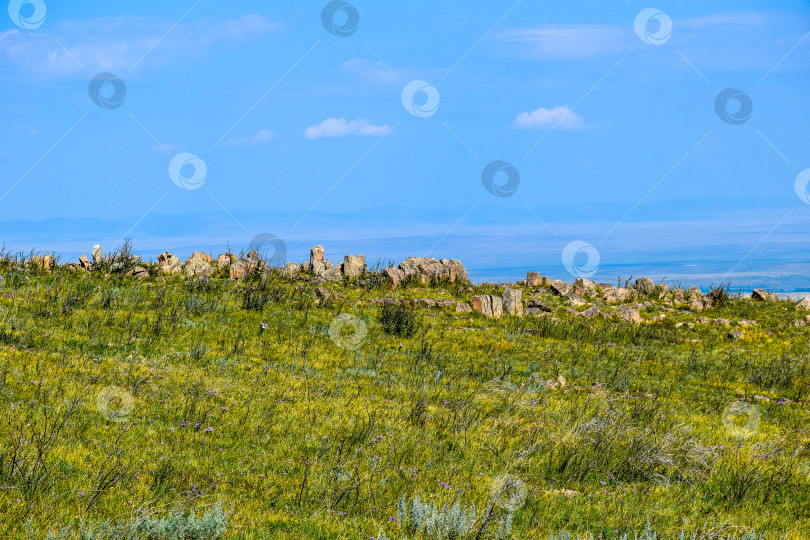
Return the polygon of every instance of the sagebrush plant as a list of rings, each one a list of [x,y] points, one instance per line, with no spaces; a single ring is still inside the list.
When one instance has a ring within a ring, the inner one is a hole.
[[[402,302],[425,298],[469,303],[473,294],[499,294],[499,286],[407,282],[392,293],[371,271],[364,282],[319,283],[308,274],[295,281],[271,269],[233,283],[221,269],[206,280],[159,274],[147,263],[151,277],[139,280],[117,271],[72,272],[62,265],[49,272],[27,263],[36,253],[5,254],[0,267],[0,538],[45,538],[50,533],[78,539],[80,529],[131,531],[138,520],[181,520],[171,509],[219,505],[229,520],[221,538],[380,538],[430,539],[428,530],[465,538],[543,538],[566,529],[575,538],[632,538],[643,533],[647,520],[659,539],[755,538],[803,538],[810,527],[810,473],[803,463],[810,460],[810,328],[793,324],[806,315],[789,302],[754,302],[731,295],[724,304],[698,312],[682,306],[671,312],[656,296],[638,326],[607,318],[584,319],[568,312],[567,299],[538,292],[554,313],[497,321],[447,308],[402,308],[418,330],[388,333],[371,298],[397,296]],[[723,410],[735,399],[758,407],[762,419],[749,438],[739,440],[722,425]],[[330,322],[347,311],[368,322],[368,336],[357,350],[342,349],[329,337]],[[98,411],[97,397],[111,385],[130,395],[133,407],[123,422],[111,422]],[[506,475],[519,479],[526,491],[494,501],[492,484]],[[728,319],[745,337],[732,342],[727,326],[698,324],[698,317]],[[415,493],[424,509],[420,532],[409,528]],[[408,503],[407,523],[396,512],[404,495]],[[740,320],[757,321],[757,326],[738,326]]]

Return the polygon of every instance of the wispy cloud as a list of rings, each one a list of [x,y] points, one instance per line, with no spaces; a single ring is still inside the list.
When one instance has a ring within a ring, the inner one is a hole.
[[[554,59],[581,58],[596,56],[607,56],[627,49],[628,45],[634,37],[632,26],[627,27],[604,25],[567,24],[563,25],[543,25],[527,28],[511,28],[498,33],[494,36],[495,40],[515,45],[525,54],[535,57]]]
[[[234,147],[253,146],[271,141],[275,137],[275,133],[269,129],[262,129],[252,136],[232,138],[228,139],[223,146]]]
[[[218,20],[209,18],[191,20],[181,23],[161,41],[162,36],[177,22],[168,18],[124,16],[113,18],[100,18],[84,21],[70,21],[59,23],[49,32],[21,32],[15,29],[0,33],[5,58],[0,58],[0,65],[9,64],[26,72],[52,76],[68,76],[79,73],[83,75],[89,70],[120,72],[128,70],[148,51],[154,47],[154,51],[150,53],[148,65],[164,65],[179,61],[202,59],[213,44],[234,42],[254,36],[278,31],[282,25],[259,15],[248,15],[235,19]]]
[[[344,137],[355,135],[381,136],[387,134],[390,130],[389,125],[374,125],[367,119],[361,119],[348,121],[344,118],[330,118],[317,125],[308,127],[305,131],[304,136],[309,139]]]
[[[364,82],[371,83],[384,83],[388,84],[397,82],[400,78],[396,72],[389,66],[381,62],[371,62],[362,58],[354,58],[343,63],[342,70],[346,73],[360,77]]]
[[[559,106],[551,109],[541,108],[531,112],[523,112],[518,115],[513,123],[513,127],[520,129],[549,129],[555,127],[564,130],[574,130],[581,129],[584,125],[583,118],[567,106]]]

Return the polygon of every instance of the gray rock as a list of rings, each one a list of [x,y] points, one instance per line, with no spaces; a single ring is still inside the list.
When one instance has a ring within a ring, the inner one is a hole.
[[[564,296],[571,292],[571,286],[565,282],[561,280],[552,280],[549,285],[551,290],[555,295],[560,296]]]
[[[796,307],[799,309],[804,310],[810,310],[810,297],[804,297],[796,303]]]
[[[399,265],[399,269],[402,270],[406,279],[417,279],[423,283],[428,283],[433,280],[445,279],[452,282],[458,281],[469,282],[466,270],[460,261],[453,259],[442,259],[438,260],[434,258],[424,257],[408,257]]]
[[[730,331],[728,335],[731,340],[733,341],[737,341],[743,338],[744,337],[744,333],[739,330],[735,329]]]
[[[637,324],[642,322],[641,316],[639,310],[628,306],[622,306],[617,309],[615,313],[618,318],[623,321],[632,323]]]
[[[97,266],[104,262],[104,258],[101,246],[97,244],[92,248],[92,254],[93,264]]]
[[[315,265],[315,263],[324,263],[324,248],[322,245],[318,245],[311,248],[310,253],[310,265]]]
[[[777,297],[772,293],[769,292],[762,289],[754,289],[752,292],[752,299],[760,301],[776,301]]]
[[[397,268],[391,267],[387,267],[383,269],[383,274],[386,279],[386,283],[393,288],[397,288],[402,281],[404,277],[404,272]]]
[[[498,296],[488,295],[477,295],[472,297],[471,301],[472,309],[477,312],[482,314],[486,318],[492,318],[499,319],[502,317],[503,311],[502,299]]]
[[[502,303],[504,311],[508,314],[520,316],[523,315],[522,291],[518,289],[506,288],[501,295]]]
[[[342,280],[342,276],[341,272],[337,269],[333,267],[333,268],[325,270],[321,275],[326,281],[331,282],[336,282]]]
[[[643,296],[648,296],[652,295],[655,291],[656,287],[654,282],[651,279],[644,277],[637,279],[633,287],[635,289]]]
[[[472,307],[468,304],[466,303],[460,302],[456,304],[456,308],[455,309],[457,313],[470,313],[473,311]]]

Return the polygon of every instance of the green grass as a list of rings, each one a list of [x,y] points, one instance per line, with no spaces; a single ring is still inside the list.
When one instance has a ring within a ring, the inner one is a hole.
[[[177,277],[136,280],[116,273],[21,270],[0,264],[0,538],[77,537],[82,526],[133,531],[140,519],[172,520],[221,508],[228,525],[222,538],[329,539],[440,537],[399,522],[396,508],[402,499],[443,507],[477,508],[475,524],[465,538],[500,538],[509,519],[512,538],[544,538],[561,531],[613,538],[643,532],[648,522],[660,539],[697,534],[696,538],[737,537],[753,529],[772,538],[805,538],[810,530],[810,345],[808,329],[792,325],[804,316],[789,302],[759,303],[732,297],[702,313],[675,311],[659,322],[631,325],[609,318],[584,319],[567,313],[562,298],[544,297],[557,310],[554,316],[488,320],[449,309],[384,310],[368,300],[383,296],[468,300],[475,293],[496,291],[492,284],[476,289],[457,284],[409,285],[392,293],[376,279],[325,285],[339,297],[316,303],[315,282],[280,278],[232,283],[219,271],[210,282]],[[356,316],[368,332],[358,348],[339,347],[329,330],[338,315]],[[692,330],[674,326],[700,317],[757,320],[737,342],[728,337],[730,328],[699,324]],[[722,417],[732,403],[757,411],[758,425],[743,427],[745,418]],[[661,300],[641,313],[646,320],[661,312]],[[506,477],[512,493],[498,491]],[[564,388],[546,385],[564,377]]]

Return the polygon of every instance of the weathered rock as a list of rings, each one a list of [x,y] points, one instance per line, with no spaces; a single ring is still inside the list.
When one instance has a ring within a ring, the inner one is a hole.
[[[601,314],[601,308],[597,304],[593,304],[587,309],[580,313],[583,317],[592,318],[596,316]]]
[[[393,288],[397,288],[401,282],[404,277],[404,272],[403,272],[397,268],[391,267],[387,267],[383,269],[383,274],[386,279],[386,283]]]
[[[711,307],[711,301],[707,298],[700,297],[693,295],[690,299],[688,303],[688,307],[694,311],[702,311],[710,307]]]
[[[810,297],[805,297],[800,300],[796,302],[796,306],[798,309],[805,310],[810,310]]]
[[[753,327],[758,325],[757,321],[749,320],[739,320],[737,324],[742,327]]]
[[[523,315],[522,291],[518,289],[506,288],[503,292],[501,298],[502,300],[503,310],[508,314],[520,316]]]
[[[35,256],[30,259],[26,262],[26,266],[31,266],[39,268],[46,270],[53,270],[55,263],[53,256],[49,254],[39,256]]]
[[[219,269],[223,269],[229,266],[234,263],[237,259],[235,254],[227,253],[229,254],[221,254],[217,256],[217,266]]]
[[[93,264],[97,266],[104,262],[104,258],[101,246],[97,244],[92,248],[92,254]]]
[[[713,326],[714,325],[719,326],[724,326],[728,327],[732,323],[727,319],[721,318],[717,318],[712,321]]]
[[[643,296],[648,296],[652,295],[655,291],[656,287],[654,282],[651,279],[644,277],[637,279],[633,287],[636,290]]]
[[[331,260],[327,259],[323,261],[323,262],[325,270],[331,270],[335,268],[335,266],[333,262]]]
[[[615,288],[610,290],[605,293],[605,300],[609,303],[621,303],[630,298],[631,294],[630,290],[623,288]]]
[[[92,270],[92,263],[89,262],[86,256],[84,254],[79,257],[79,264],[81,268],[88,271]]]
[[[449,260],[424,257],[408,257],[399,265],[399,269],[402,270],[406,279],[417,279],[423,283],[428,283],[433,280],[438,280],[445,279],[452,282],[459,281],[468,281],[467,273],[460,261],[453,259]]]
[[[167,251],[158,256],[157,261],[160,268],[160,272],[166,274],[172,274],[182,272],[182,264],[179,258]]]
[[[628,306],[622,306],[617,309],[615,313],[618,318],[623,321],[637,324],[642,322],[641,316],[639,310]]]
[[[310,258],[309,262],[313,267],[317,263],[324,263],[324,248],[322,245],[318,245],[311,248],[310,253]]]
[[[685,302],[684,293],[682,289],[675,289],[673,293],[673,297],[672,302],[673,306],[682,306]]]
[[[388,305],[398,305],[408,303],[408,301],[403,299],[391,298],[373,298],[368,301],[373,304]]]
[[[326,281],[330,282],[334,282],[341,281],[343,277],[339,269],[333,267],[333,268],[325,270],[321,275]]]
[[[737,341],[743,338],[744,337],[744,333],[739,330],[735,329],[730,331],[728,335],[731,340],[733,341]]]
[[[660,283],[655,285],[655,290],[659,299],[663,299],[667,297],[670,291],[670,287],[664,283]]]
[[[525,284],[528,287],[532,287],[547,286],[550,280],[536,272],[527,272],[527,276]]]
[[[293,262],[289,262],[282,268],[282,273],[285,277],[289,278],[293,278],[297,277],[300,271],[299,265]]]
[[[149,274],[147,269],[141,266],[136,266],[126,274],[128,275],[139,279],[149,278]]]
[[[574,287],[579,289],[583,292],[577,292],[577,294],[594,295],[598,293],[598,287],[597,283],[591,280],[586,279],[582,278],[577,278],[574,283]]]
[[[323,287],[317,287],[314,291],[314,295],[318,300],[323,301],[332,298],[332,292],[330,289]],[[372,304],[374,300],[380,300],[378,299],[372,299]]]
[[[760,301],[776,301],[777,297],[772,293],[769,292],[762,289],[754,289],[752,292],[752,299]]]
[[[568,301],[570,306],[575,307],[583,306],[589,303],[582,297],[572,292],[565,295]]]
[[[552,280],[549,285],[551,292],[558,296],[564,296],[571,292],[571,286],[565,282],[561,280]]]
[[[311,265],[313,274],[317,276],[322,276],[325,271],[327,270],[325,264],[321,262],[316,262]]]
[[[500,319],[503,313],[502,299],[500,297],[491,295],[477,295],[472,297],[471,301],[472,309],[482,314],[486,318],[491,318]]]
[[[534,314],[541,312],[546,313],[550,313],[554,311],[554,309],[541,301],[533,298],[528,301],[527,306],[527,312]]]
[[[186,260],[185,267],[185,271],[186,275],[191,276],[208,277],[213,273],[215,269],[211,264],[212,260],[210,256],[203,252],[195,252]]]
[[[469,304],[461,302],[457,302],[455,310],[458,313],[470,313],[473,311],[471,306]]]
[[[365,255],[346,255],[343,262],[342,271],[347,277],[352,278],[358,277],[364,273],[366,269]]]

